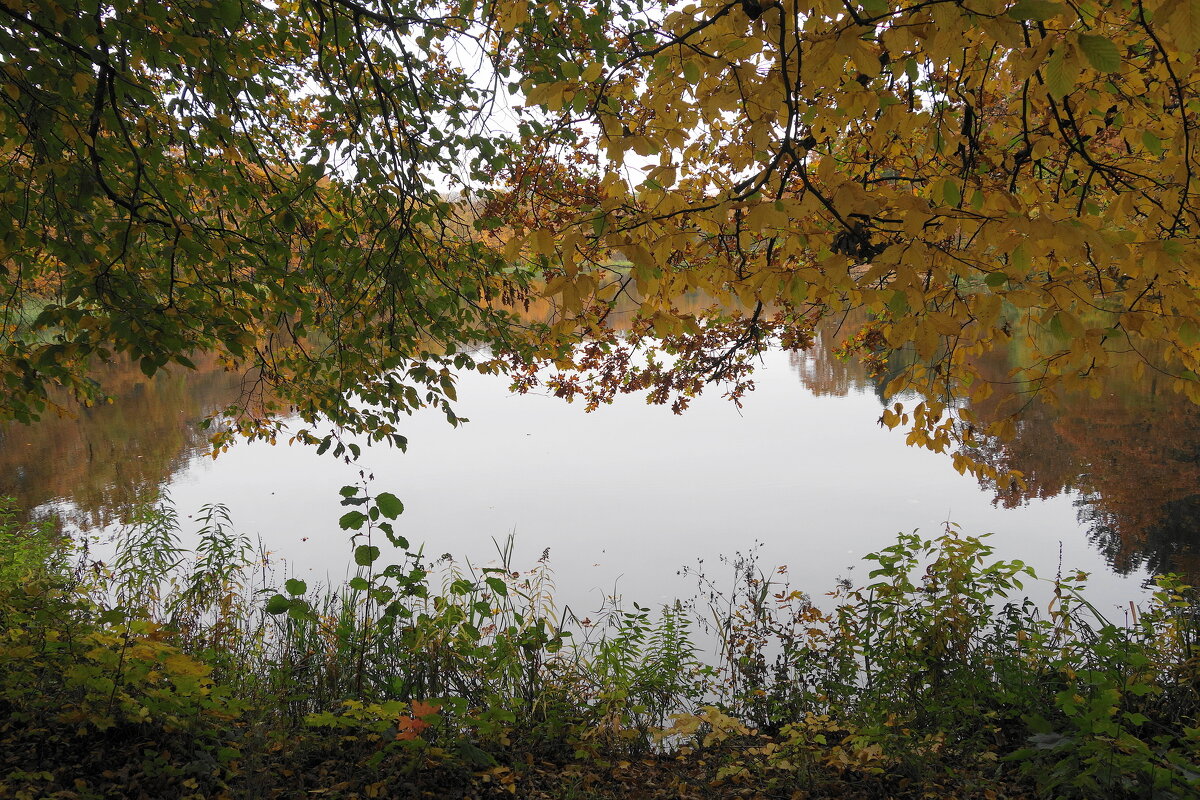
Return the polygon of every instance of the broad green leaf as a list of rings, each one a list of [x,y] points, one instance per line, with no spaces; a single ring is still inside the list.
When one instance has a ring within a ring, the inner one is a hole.
[[[1109,39],[1102,36],[1087,34],[1080,34],[1078,40],[1080,48],[1084,53],[1092,67],[1101,72],[1115,72],[1120,68],[1121,62],[1120,54],[1115,44]]]
[[[267,602],[265,609],[269,614],[278,615],[286,612],[292,605],[293,601],[280,594],[275,594]]]
[[[455,748],[456,755],[462,762],[479,769],[491,767],[496,765],[496,760],[492,755],[470,743],[466,738],[459,740]]]
[[[345,530],[349,529],[360,530],[367,521],[367,516],[360,512],[352,510],[343,515],[339,520],[340,527]]]
[[[292,600],[287,612],[289,617],[296,620],[307,620],[311,621],[316,619],[316,615],[310,605],[302,599],[298,598]]]
[[[360,545],[355,550],[354,556],[356,564],[360,566],[370,566],[379,558],[381,553],[380,548],[370,545]]]
[[[241,3],[236,0],[218,0],[215,7],[218,17],[225,26],[230,29],[236,28],[242,19],[242,10]]]
[[[387,492],[384,492],[377,495],[375,499],[375,503],[381,514],[388,519],[396,519],[404,510],[404,505],[395,495]]]
[[[954,179],[948,179],[942,182],[942,198],[945,204],[949,206],[956,207],[961,203],[961,192],[958,181]]]
[[[1051,334],[1058,340],[1063,341],[1067,340],[1067,334],[1064,325],[1061,313],[1056,313],[1050,321],[1048,328]]]
[[[288,593],[295,596],[302,595],[307,591],[307,585],[305,581],[298,579],[290,579],[285,582],[285,588]]]
[[[1075,76],[1069,74],[1065,64],[1065,57],[1064,52],[1060,47],[1045,64],[1045,73],[1046,87],[1049,94],[1053,99],[1058,100],[1071,93],[1076,87]]]

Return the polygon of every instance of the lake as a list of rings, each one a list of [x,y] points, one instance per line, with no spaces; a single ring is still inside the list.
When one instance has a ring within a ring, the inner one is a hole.
[[[313,582],[343,580],[349,564],[349,536],[338,527],[340,487],[372,474],[371,491],[392,491],[407,505],[397,530],[432,556],[446,553],[482,566],[495,558],[495,541],[514,534],[517,566],[531,566],[548,549],[561,603],[582,615],[593,612],[612,594],[650,606],[693,593],[695,579],[676,574],[699,561],[719,582],[733,573],[718,557],[756,549],[763,569],[787,564],[792,585],[815,595],[831,590],[839,577],[867,580],[863,555],[891,544],[898,531],[937,535],[948,521],[973,534],[991,533],[998,557],[1023,559],[1045,577],[1076,568],[1091,572],[1092,600],[1109,611],[1145,596],[1143,584],[1151,572],[1172,569],[1200,578],[1200,472],[1200,415],[1180,397],[1160,395],[1150,384],[1111,386],[1097,398],[1076,399],[1057,407],[1031,402],[1014,441],[989,443],[976,454],[1029,475],[1029,489],[1017,494],[997,491],[953,470],[949,457],[905,446],[902,432],[880,428],[878,387],[859,366],[833,358],[830,342],[819,341],[805,354],[769,353],[741,410],[713,391],[680,416],[631,396],[591,413],[550,396],[510,394],[503,377],[461,375],[458,410],[472,421],[454,429],[435,410],[410,418],[408,453],[373,446],[352,466],[306,447],[240,443],[213,461],[197,420],[236,397],[239,378],[210,364],[148,380],[133,366],[111,368],[107,381],[116,403],[0,432],[0,494],[14,495],[25,508],[59,512],[70,525],[104,540],[131,503],[168,493],[185,519],[205,503],[226,503],[238,531],[259,539],[289,573]],[[1029,587],[1032,596],[1045,600],[1047,587]]]

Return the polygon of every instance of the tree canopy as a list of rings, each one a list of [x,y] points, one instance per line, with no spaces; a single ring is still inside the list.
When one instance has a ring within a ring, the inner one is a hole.
[[[555,365],[554,389],[598,403],[632,390],[681,408],[709,380],[726,379],[735,398],[746,386],[751,357],[766,346],[804,347],[815,328],[863,308],[869,320],[854,342],[892,376],[886,392],[909,399],[884,410],[883,423],[908,427],[910,442],[943,450],[956,439],[1011,432],[1016,408],[983,420],[960,400],[983,400],[995,390],[976,365],[985,353],[1018,338],[1025,360],[1005,379],[1047,397],[1081,388],[1110,369],[1158,370],[1193,401],[1200,400],[1200,130],[1200,1],[821,0],[478,2],[471,0],[114,3],[0,0],[0,279],[6,299],[0,357],[3,414],[28,420],[44,409],[56,384],[93,400],[104,392],[88,379],[94,360],[128,352],[148,372],[214,350],[275,392],[243,404],[242,433],[269,437],[286,411],[400,442],[399,415],[425,403],[442,405],[453,420],[453,368],[513,369],[519,387],[538,381],[537,366]],[[957,454],[959,469],[992,469]]]

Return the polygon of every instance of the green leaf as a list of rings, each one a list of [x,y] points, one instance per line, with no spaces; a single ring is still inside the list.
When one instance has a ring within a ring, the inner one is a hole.
[[[1049,324],[1048,328],[1051,334],[1057,339],[1064,342],[1067,338],[1067,334],[1062,319],[1062,313],[1060,312],[1054,315]]]
[[[359,491],[358,487],[347,485],[349,486],[344,486],[339,490],[342,497],[352,497],[356,495]]]
[[[266,608],[267,613],[274,615],[278,615],[286,612],[292,605],[292,601],[280,594],[275,594],[267,601]]]
[[[217,758],[220,763],[227,764],[231,761],[242,758],[242,751],[235,748],[227,747],[220,747],[217,751]]]
[[[379,557],[381,552],[379,547],[368,545],[360,545],[355,550],[355,563],[360,566],[369,566],[375,562]]]
[[[1164,151],[1161,140],[1156,135],[1149,131],[1144,131],[1142,135],[1142,140],[1143,144],[1150,153],[1155,156],[1161,156]]]
[[[317,618],[311,607],[304,601],[300,599],[292,600],[291,605],[287,611],[289,617],[297,620],[313,620]]]
[[[241,3],[236,0],[218,0],[215,7],[216,14],[226,27],[231,29],[237,27],[242,18],[242,12]]]
[[[157,366],[153,360],[148,357],[144,357],[140,360],[139,364],[141,371],[148,377],[153,377],[157,370]]]
[[[481,768],[493,766],[497,763],[494,757],[464,739],[459,741],[456,747],[458,757],[464,762],[470,765]]]
[[[342,529],[349,529],[360,530],[368,518],[361,512],[352,510],[343,515],[339,520],[339,524]]]
[[[1030,271],[1032,264],[1028,251],[1023,243],[1016,246],[1009,254],[1009,263],[1021,276],[1025,275]]]
[[[290,579],[285,582],[285,588],[288,593],[292,595],[303,595],[307,590],[306,582],[299,579]]]
[[[404,537],[396,534],[392,525],[389,522],[383,521],[378,523],[378,528],[383,531],[394,546],[403,549],[408,549],[409,545],[408,540]]]
[[[1119,70],[1121,63],[1121,56],[1115,44],[1106,37],[1088,34],[1079,34],[1078,39],[1079,45],[1092,67],[1101,72],[1113,72]]]
[[[692,61],[688,61],[684,63],[683,71],[684,77],[688,84],[694,87],[699,82],[701,74],[699,65]]]
[[[1044,21],[1065,13],[1068,9],[1062,4],[1045,0],[1018,0],[1018,2],[1008,9],[1006,13],[1010,17],[1017,20]]]
[[[1066,72],[1064,50],[1060,48],[1052,54],[1045,67],[1045,75],[1047,91],[1053,99],[1059,100],[1071,92],[1075,87],[1075,79]]]
[[[956,207],[961,203],[961,191],[957,181],[950,179],[945,179],[942,185],[942,193],[943,199],[946,205]]]
[[[508,588],[504,581],[495,577],[487,577],[485,580],[486,584],[499,596],[507,596]]]
[[[388,519],[396,519],[404,510],[403,503],[393,494],[387,492],[383,492],[376,496],[375,503],[381,514]]]
[[[984,280],[987,286],[993,288],[997,288],[1004,285],[1008,280],[1008,276],[1002,272],[995,272],[987,275]]]
[[[348,585],[353,589],[360,591],[364,591],[368,589],[370,585],[366,579],[360,576],[349,579]]]

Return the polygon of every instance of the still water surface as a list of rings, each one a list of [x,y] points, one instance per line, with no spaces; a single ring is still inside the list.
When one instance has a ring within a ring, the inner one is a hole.
[[[461,375],[459,412],[472,421],[454,430],[436,411],[410,418],[408,452],[370,447],[354,466],[315,454],[314,448],[239,444],[214,462],[195,422],[236,395],[236,378],[213,368],[146,381],[136,370],[114,371],[117,403],[30,427],[0,431],[0,494],[13,494],[26,507],[59,511],[75,526],[111,533],[128,504],[167,491],[185,519],[205,503],[226,503],[238,530],[260,539],[292,574],[312,581],[340,581],[347,573],[349,536],[338,528],[338,488],[371,473],[373,491],[392,491],[407,504],[397,531],[432,555],[446,553],[484,565],[496,555],[493,540],[515,534],[518,567],[531,565],[548,547],[561,602],[583,616],[613,594],[651,606],[693,592],[694,584],[676,571],[702,558],[710,575],[729,575],[717,558],[760,545],[761,566],[788,565],[792,585],[815,595],[830,590],[839,577],[868,578],[861,556],[891,544],[899,530],[937,534],[948,520],[970,533],[991,533],[998,557],[1022,559],[1049,578],[1060,568],[1092,572],[1092,599],[1110,610],[1140,596],[1150,570],[1175,569],[1197,575],[1200,427],[1192,407],[1115,389],[1094,402],[1060,410],[1033,405],[1016,441],[993,444],[986,457],[1031,475],[1028,493],[1004,496],[953,469],[948,457],[905,446],[902,433],[877,426],[881,405],[875,385],[858,367],[831,358],[822,341],[806,354],[768,354],[741,411],[713,392],[680,416],[632,397],[590,414],[550,396],[510,394],[503,378]],[[1034,585],[1030,594],[1044,599],[1048,590]]]

